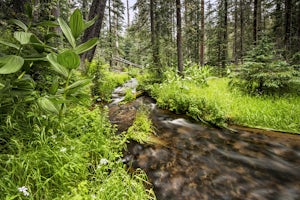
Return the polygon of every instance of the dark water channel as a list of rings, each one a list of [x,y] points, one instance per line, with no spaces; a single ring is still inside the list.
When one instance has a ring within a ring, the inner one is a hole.
[[[110,106],[110,117],[113,123],[119,124],[125,130],[124,124],[130,125],[130,120],[140,105],[147,104],[151,110],[150,116],[154,125],[159,143],[142,145],[133,142],[129,145],[127,154],[125,158],[132,167],[144,169],[153,185],[157,200],[180,200],[223,199],[262,199],[295,200],[300,199],[300,136],[296,135],[249,130],[240,130],[236,132],[227,130],[214,128],[189,121],[186,117],[177,115],[157,108],[152,100],[147,97],[141,97],[134,102],[120,106],[115,104]]]

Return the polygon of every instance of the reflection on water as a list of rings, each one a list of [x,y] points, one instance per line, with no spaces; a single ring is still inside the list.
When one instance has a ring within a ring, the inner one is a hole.
[[[156,195],[159,200],[227,199],[270,199],[287,200],[300,199],[300,136],[290,136],[286,139],[287,135],[276,133],[276,138],[266,134],[256,133],[252,133],[248,131],[233,132],[226,130],[221,130],[204,126],[196,123],[192,123],[185,119],[165,111],[156,108],[152,110],[151,117],[155,126],[158,137],[168,145],[148,145],[132,144],[129,148],[130,154],[126,157],[131,159],[132,166],[135,168],[141,168],[146,171],[150,180],[153,184]]]

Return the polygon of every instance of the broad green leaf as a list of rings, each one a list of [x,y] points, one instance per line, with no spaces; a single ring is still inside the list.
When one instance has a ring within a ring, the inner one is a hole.
[[[15,24],[21,28],[25,31],[29,30],[28,29],[28,28],[22,21],[15,19],[14,19],[10,20],[10,21]]]
[[[84,27],[85,25],[84,29],[86,29],[93,25],[96,21],[98,17],[97,16],[92,19],[93,20],[86,21]]]
[[[20,46],[18,46],[15,44],[8,42],[0,40],[0,43],[5,45],[16,49],[19,50]]]
[[[55,95],[57,91],[59,86],[58,77],[54,77],[54,79],[50,88],[49,91],[50,94]]]
[[[62,31],[69,42],[74,49],[76,46],[75,40],[73,36],[70,28],[64,20],[60,17],[58,18],[58,22]]]
[[[0,90],[4,88],[6,86],[4,84],[0,83]]]
[[[0,74],[9,74],[14,73],[20,70],[24,63],[24,59],[22,57],[13,55],[8,55],[10,56],[1,57],[0,60]]]
[[[80,59],[79,55],[74,52],[75,51],[69,50],[67,50],[63,52],[59,54],[58,53],[57,59],[58,63],[63,66],[69,69],[76,69],[80,64]]]
[[[75,90],[83,87],[89,84],[90,82],[91,84],[91,80],[89,79],[83,79],[85,80],[81,80],[77,81],[66,88],[67,91],[70,90],[76,89]]]
[[[52,27],[57,27],[60,25],[56,22],[50,21],[43,21],[39,23],[38,24],[38,25],[47,27],[51,28]]]
[[[33,34],[32,33],[22,32],[14,32],[14,36],[16,40],[17,39],[22,45],[27,44],[30,42],[30,39]]]
[[[59,110],[52,101],[45,97],[42,97],[38,99],[38,104],[43,111],[44,109],[44,111],[56,114],[59,114]]]
[[[51,53],[47,55],[47,58],[48,60],[51,64],[54,70],[55,71],[59,74],[66,78],[67,78],[69,73],[68,69],[67,69],[59,64],[57,60],[57,55],[55,53]]]
[[[98,41],[98,39],[97,38],[93,38],[84,43],[80,45],[75,48],[75,53],[80,54],[87,51],[91,49],[96,45],[97,45]]]
[[[83,31],[85,26],[83,19],[83,17],[81,11],[78,9],[76,9],[73,13],[70,18],[70,28],[73,35],[75,39],[77,39]]]

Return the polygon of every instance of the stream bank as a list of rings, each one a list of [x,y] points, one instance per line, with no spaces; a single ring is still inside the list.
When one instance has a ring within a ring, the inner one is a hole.
[[[124,131],[131,125],[137,110],[143,105],[147,105],[151,111],[149,116],[153,123],[157,137],[161,142],[157,144],[146,144],[142,145],[134,142],[129,145],[125,160],[134,168],[141,168],[146,172],[154,188],[158,200],[224,199],[274,199],[295,200],[300,198],[300,137],[296,135],[288,135],[280,133],[268,133],[261,131],[241,130],[234,132],[228,130],[209,127],[191,121],[183,115],[176,115],[168,111],[159,109],[151,98],[143,96],[130,103],[122,105],[113,102],[110,106],[110,119],[113,123],[118,125],[119,131]],[[114,95],[115,101],[123,96],[120,87]],[[134,84],[130,83],[130,87],[134,88]]]

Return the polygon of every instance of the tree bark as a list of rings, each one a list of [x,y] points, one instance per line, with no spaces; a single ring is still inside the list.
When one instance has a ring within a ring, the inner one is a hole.
[[[130,25],[130,13],[129,4],[129,0],[127,0],[126,4],[127,2],[126,7],[127,5],[127,27],[131,26]]]
[[[244,49],[243,45],[244,39],[244,10],[243,12],[244,7],[244,3],[243,1],[245,0],[240,0],[240,51],[241,63],[243,63]]]
[[[152,57],[154,66],[159,68],[158,72],[161,73],[160,70],[159,50],[157,34],[156,25],[156,21],[154,11],[156,2],[154,0],[150,0],[150,27],[151,35],[152,53]]]
[[[224,22],[223,25],[223,32],[222,51],[222,55],[221,60],[222,58],[221,64],[222,62],[222,68],[224,68],[226,67],[227,59],[228,37],[228,1],[226,0],[224,0],[224,4],[223,17]]]
[[[181,10],[181,2],[180,0],[176,0],[176,10],[177,28],[177,58],[178,72],[182,77],[183,75],[183,61],[182,44],[182,27]]]
[[[291,27],[291,0],[285,0],[285,24],[284,22],[285,28],[285,35],[284,39],[285,47],[288,51],[290,48],[290,41],[291,29],[290,25]]]
[[[258,4],[258,0],[254,0],[254,4],[253,17],[253,44],[256,45],[257,41],[257,16]]]
[[[237,0],[235,0],[234,5],[234,41],[233,50],[234,62],[236,66],[238,63],[237,47],[237,42],[238,44],[237,39],[238,37],[237,32],[238,16],[237,4],[238,4]]]
[[[92,26],[85,30],[82,40],[82,42],[85,42],[94,37],[98,37],[100,36],[100,32],[102,25],[102,21],[103,21],[106,4],[106,0],[93,0],[89,13],[89,20],[90,20],[97,16],[98,18],[93,26]],[[81,59],[83,61],[87,60],[90,62],[91,62],[94,56],[96,48],[96,45],[95,47],[88,51],[82,54]]]
[[[204,50],[205,34],[205,23],[204,19],[205,19],[204,7],[205,3],[204,5],[204,0],[201,0],[201,36],[200,43],[201,41],[200,48],[200,66],[203,66],[204,64]]]

